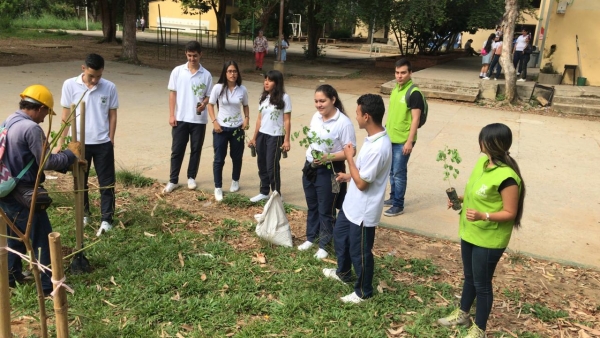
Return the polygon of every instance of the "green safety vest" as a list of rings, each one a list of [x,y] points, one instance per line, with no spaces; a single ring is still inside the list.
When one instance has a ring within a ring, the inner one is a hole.
[[[405,144],[410,134],[410,129],[412,121],[412,114],[406,101],[406,94],[413,83],[412,80],[410,80],[401,87],[397,83],[390,95],[390,102],[388,112],[388,116],[386,124],[386,129],[392,143],[399,144]],[[414,87],[413,92],[417,91],[420,92],[420,88]],[[417,136],[416,134],[413,141],[417,141]]]

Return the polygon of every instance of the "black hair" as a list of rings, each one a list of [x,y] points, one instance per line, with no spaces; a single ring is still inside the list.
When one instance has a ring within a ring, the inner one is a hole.
[[[36,110],[40,108],[45,105],[38,103],[34,103],[29,101],[21,100],[19,103],[19,109],[22,110]]]
[[[521,192],[519,197],[517,214],[514,220],[514,227],[519,228],[521,224],[521,220],[523,212],[524,199],[526,192],[525,182],[524,181],[517,163],[510,155],[509,150],[512,144],[512,133],[509,127],[501,123],[494,123],[486,126],[479,132],[479,142],[481,150],[485,149],[494,164],[499,165],[504,164],[511,168],[521,178]]]
[[[493,43],[496,36],[495,32],[494,34],[493,32],[488,38],[488,39],[484,48],[487,53],[489,53],[492,47],[492,43]]]
[[[218,96],[219,98],[223,96],[224,92],[228,99],[227,83],[228,85],[227,74],[227,70],[230,66],[234,66],[236,70],[238,75],[236,80],[236,84],[237,86],[241,86],[242,82],[241,74],[238,65],[235,61],[231,60],[225,62],[219,79],[217,83],[218,84],[223,84],[221,91]],[[217,106],[218,104],[218,99],[217,101]]]
[[[85,66],[94,70],[100,70],[104,68],[104,58],[98,54],[92,53],[86,57],[85,62]]]
[[[372,94],[364,94],[358,98],[357,103],[360,107],[362,113],[370,115],[372,118],[374,123],[381,125],[385,111],[385,106],[382,98],[380,95]]]
[[[196,41],[189,41],[185,46],[185,52],[196,52],[200,54],[202,52],[202,48],[200,44]]]
[[[409,72],[412,72],[412,66],[409,60],[405,58],[403,58],[396,61],[395,66],[395,68],[404,67],[402,66],[407,66]]]
[[[339,111],[345,115],[347,115],[344,109],[344,107],[335,88],[328,84],[324,84],[319,86],[318,86],[315,91],[316,92],[320,92],[324,94],[325,96],[331,100],[335,99],[334,105]]]
[[[285,107],[285,103],[283,99],[283,95],[285,94],[284,85],[284,80],[283,75],[280,71],[276,70],[270,70],[265,74],[264,78],[275,82],[275,86],[271,92],[264,90],[260,98],[259,103],[262,103],[270,94],[270,103],[278,109],[282,109]]]

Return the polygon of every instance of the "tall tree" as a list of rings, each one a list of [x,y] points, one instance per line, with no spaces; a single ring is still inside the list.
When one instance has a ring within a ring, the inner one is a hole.
[[[339,0],[330,0],[326,2],[319,0],[297,0],[292,2],[296,12],[301,11],[305,14],[308,30],[307,53],[306,55],[308,59],[316,59],[318,56],[318,42],[323,32],[323,25],[329,23],[333,22]],[[290,7],[292,3],[289,3]]]
[[[173,0],[180,2],[184,13],[193,15],[198,14],[205,13],[211,8],[215,13],[217,20],[217,52],[223,52],[226,48],[226,38],[227,34],[226,29],[226,22],[227,0]]]
[[[516,74],[512,59],[512,39],[516,22],[519,15],[519,0],[506,0],[505,5],[505,12],[502,23],[503,25],[503,36],[506,37],[504,45],[509,48],[503,48],[500,62],[505,72],[506,83],[505,84],[505,100],[512,103],[517,100],[516,85]]]
[[[102,20],[102,24],[103,38],[101,42],[107,42],[109,43],[116,42],[116,32],[118,0],[99,0],[98,3],[99,3]]]
[[[139,64],[139,61],[137,57],[137,42],[136,38],[137,32],[136,24],[137,14],[137,0],[125,0],[124,9],[124,14],[122,50],[122,54],[121,58],[127,60],[132,63]]]

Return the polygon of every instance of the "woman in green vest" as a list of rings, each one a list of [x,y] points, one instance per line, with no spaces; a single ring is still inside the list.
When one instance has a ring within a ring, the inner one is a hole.
[[[513,228],[520,228],[525,194],[525,185],[516,161],[510,156],[509,150],[512,143],[512,133],[509,127],[499,122],[484,127],[479,134],[479,143],[481,151],[486,156],[481,156],[474,168],[465,188],[464,196],[458,197],[463,204],[459,224],[459,233],[461,240],[461,254],[463,263],[464,281],[460,306],[447,317],[438,320],[439,324],[445,326],[464,325],[468,327],[472,324],[469,312],[475,299],[477,299],[475,322],[468,331],[467,338],[484,338],[488,318],[492,308],[493,298],[492,278],[496,267],[509,242]],[[448,208],[453,204],[448,201]]]

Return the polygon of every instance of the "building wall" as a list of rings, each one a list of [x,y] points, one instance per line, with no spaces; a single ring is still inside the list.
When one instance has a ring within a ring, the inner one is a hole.
[[[182,28],[192,32],[192,29],[202,28],[217,31],[217,25],[216,14],[212,9],[208,12],[200,15],[183,14],[183,10],[180,3],[177,3],[171,0],[166,0],[164,1],[151,1],[149,4],[149,21],[147,24],[150,28],[159,26],[159,5],[160,7],[160,13],[163,27]],[[238,21],[232,18],[231,21],[231,33],[239,33],[239,26]],[[238,8],[228,6],[227,10],[227,14],[233,14]]]
[[[551,58],[552,63],[554,67],[559,73],[563,72],[565,64],[578,65],[578,60],[576,42],[576,34],[579,38],[579,43],[581,63],[581,69],[578,70],[577,77],[582,70],[583,76],[587,78],[587,85],[600,86],[600,34],[598,34],[600,10],[600,0],[569,0],[573,3],[567,7],[565,14],[557,14],[556,9],[559,4],[555,1],[550,1],[552,6],[546,43],[544,47],[546,52],[549,51],[551,45],[556,44],[556,51]],[[572,83],[571,71],[565,78],[564,83]],[[545,56],[542,61],[542,66],[551,59]]]

